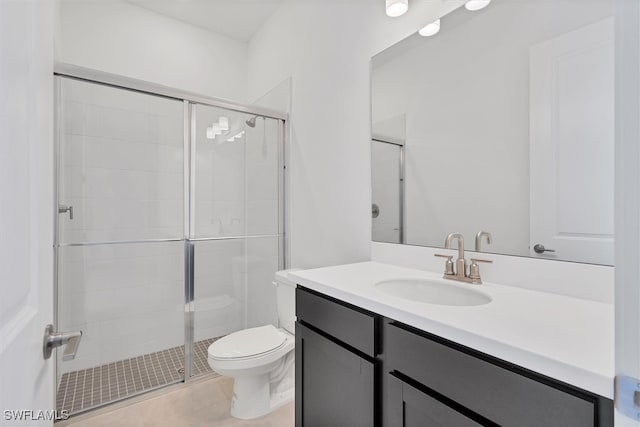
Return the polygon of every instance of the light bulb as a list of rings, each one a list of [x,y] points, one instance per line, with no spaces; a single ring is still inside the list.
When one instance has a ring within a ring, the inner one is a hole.
[[[465,8],[470,11],[477,11],[482,9],[489,5],[490,1],[492,0],[470,0],[465,4]]]
[[[408,0],[386,0],[385,3],[387,16],[392,17],[398,17],[402,15],[407,12],[408,8]]]
[[[419,30],[419,34],[422,36],[427,37],[432,36],[438,33],[440,29],[440,19],[438,19]]]

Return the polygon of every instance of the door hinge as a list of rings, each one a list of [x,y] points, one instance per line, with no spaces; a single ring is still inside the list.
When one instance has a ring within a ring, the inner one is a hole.
[[[621,375],[615,377],[615,405],[618,411],[626,416],[635,420],[640,420],[640,380],[635,378]]]

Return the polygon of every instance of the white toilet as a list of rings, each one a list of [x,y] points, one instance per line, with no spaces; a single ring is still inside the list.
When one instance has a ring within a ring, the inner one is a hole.
[[[212,343],[208,349],[208,363],[216,373],[234,378],[233,396],[230,411],[232,416],[241,419],[250,419],[262,416],[293,400],[294,396],[294,349],[295,339],[294,335],[295,315],[295,283],[287,279],[287,272],[292,270],[276,271],[275,280],[279,328],[269,325],[242,330],[228,335]]]

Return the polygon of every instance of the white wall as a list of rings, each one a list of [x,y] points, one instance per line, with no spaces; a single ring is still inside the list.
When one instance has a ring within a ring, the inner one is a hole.
[[[436,9],[436,4],[422,5],[398,23],[391,23],[392,29],[378,24],[384,20],[384,4],[363,0],[347,2],[318,0],[302,2],[287,0],[249,42],[249,99],[255,99],[288,77],[292,80],[291,125],[289,147],[289,234],[292,266],[312,267],[344,263],[368,259],[371,233],[370,203],[371,199],[369,89],[369,62],[372,51],[397,41],[397,34],[406,34],[407,21],[423,23],[425,9]]]
[[[373,123],[391,116],[406,113],[406,243],[441,247],[448,232],[460,231],[470,242],[479,230],[492,232],[494,244],[486,249],[490,252],[529,256],[529,48],[541,42],[611,15],[614,11],[610,2],[587,2],[578,15],[573,2],[540,1],[536,2],[495,2],[485,13],[473,15],[465,10],[456,11],[457,24],[451,28],[452,16],[442,20],[442,30],[435,38],[419,38],[408,43],[403,54],[375,68],[372,79]]]
[[[161,15],[122,1],[101,1],[61,0],[56,45],[56,60],[121,75],[144,80],[205,95],[246,103],[247,83],[247,44]]]

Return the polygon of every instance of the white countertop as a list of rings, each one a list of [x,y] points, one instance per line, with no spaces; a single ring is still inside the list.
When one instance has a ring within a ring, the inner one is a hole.
[[[359,263],[291,272],[288,276],[298,284],[490,355],[605,397],[613,400],[614,380],[614,305],[490,283],[479,285],[467,285],[492,297],[491,303],[477,306],[444,306],[412,301],[388,295],[377,290],[374,284],[383,280],[406,278],[421,278],[441,280],[448,285],[453,282],[443,280],[441,274],[374,262]]]

